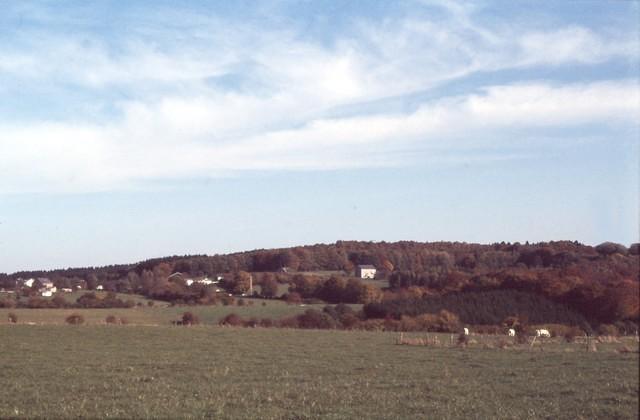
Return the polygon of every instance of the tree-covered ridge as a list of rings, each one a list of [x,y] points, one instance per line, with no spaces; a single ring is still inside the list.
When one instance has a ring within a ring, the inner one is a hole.
[[[456,242],[375,242],[339,241],[333,244],[322,244],[270,250],[258,250],[222,255],[173,256],[147,260],[136,264],[27,272],[0,275],[0,287],[12,288],[20,277],[49,277],[59,288],[79,284],[90,290],[99,284],[109,291],[141,293],[156,299],[189,303],[209,303],[215,300],[215,292],[199,284],[186,288],[185,279],[226,274],[220,286],[234,293],[246,292],[251,272],[254,285],[263,285],[262,294],[268,297],[274,297],[279,284],[289,284],[290,299],[319,299],[332,303],[347,303],[414,302],[408,299],[431,301],[435,299],[456,302],[460,312],[473,305],[452,296],[481,292],[516,291],[543,298],[567,308],[593,322],[637,321],[639,310],[638,300],[639,246],[635,244],[628,248],[620,244],[604,243],[594,247],[570,241],[562,241],[531,244],[499,243],[487,245]],[[355,266],[369,263],[377,267],[379,277],[388,281],[390,287],[384,291],[353,278]],[[508,301],[517,295],[505,294],[500,305],[512,305]],[[332,272],[330,278],[319,276],[317,272]],[[181,272],[182,276],[169,278],[174,272]]]

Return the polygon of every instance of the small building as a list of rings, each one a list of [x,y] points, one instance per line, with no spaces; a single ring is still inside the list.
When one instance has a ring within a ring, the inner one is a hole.
[[[42,292],[41,291],[41,296],[44,297],[51,297],[53,296],[53,292],[50,290],[46,290]]]
[[[42,286],[44,288],[48,290],[53,289],[54,287],[54,283],[48,278],[41,277],[43,278],[38,278],[38,280]]]
[[[204,278],[197,280],[196,281],[196,282],[207,286],[215,283],[215,282],[207,277],[204,277]]]
[[[363,279],[367,278],[371,279],[375,278],[376,273],[376,269],[375,266],[371,265],[358,265],[356,269],[356,277]]]
[[[95,289],[98,290],[104,290],[104,289],[103,285],[97,285]]]

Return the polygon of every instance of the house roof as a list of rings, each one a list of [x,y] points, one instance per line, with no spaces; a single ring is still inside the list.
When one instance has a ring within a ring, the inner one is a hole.
[[[376,269],[376,267],[372,265],[366,264],[368,265],[358,265],[358,268],[363,269]]]

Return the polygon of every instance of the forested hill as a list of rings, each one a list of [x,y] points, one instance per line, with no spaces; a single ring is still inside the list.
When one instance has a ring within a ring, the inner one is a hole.
[[[87,278],[92,273],[102,280],[122,278],[130,272],[140,274],[145,270],[152,270],[160,263],[169,263],[173,270],[196,276],[238,271],[261,272],[269,271],[276,272],[286,267],[291,271],[341,271],[352,273],[356,265],[371,264],[388,275],[394,272],[412,273],[414,279],[408,282],[425,282],[437,280],[456,283],[470,276],[485,275],[505,270],[516,270],[520,272],[544,270],[548,275],[578,276],[585,280],[594,280],[603,283],[622,280],[638,280],[638,258],[640,246],[636,243],[627,248],[622,245],[609,242],[593,247],[576,242],[562,241],[531,244],[509,243],[498,243],[487,245],[458,242],[439,242],[425,243],[409,241],[387,242],[338,241],[334,244],[320,244],[279,249],[257,250],[221,255],[198,255],[174,256],[151,259],[137,263],[97,267],[73,268],[45,271],[26,271],[0,275],[4,278],[55,276]]]
[[[175,256],[148,260],[136,264],[7,274],[0,275],[0,288],[14,288],[19,277],[48,277],[59,287],[78,286],[91,290],[99,284],[106,290],[128,293],[140,293],[154,298],[178,302],[207,302],[207,291],[190,288],[169,280],[170,274],[176,272],[195,277],[234,273],[225,277],[224,288],[234,292],[244,292],[242,278],[247,276],[246,272],[261,273],[254,276],[254,284],[264,286],[264,282],[289,284],[289,292],[305,299],[318,299],[333,303],[366,303],[392,305],[385,307],[400,316],[392,302],[401,302],[406,309],[409,301],[416,308],[431,308],[449,301],[461,308],[461,301],[469,308],[479,306],[468,299],[509,299],[503,306],[507,307],[520,298],[514,292],[537,296],[568,307],[595,322],[639,321],[639,243],[628,247],[609,242],[593,247],[575,242],[563,241],[532,244],[498,243],[487,245],[452,242],[375,242],[339,241],[334,244],[322,244],[281,249],[258,250],[222,255]],[[355,268],[359,264],[372,264],[378,269],[377,277],[389,283],[386,292],[352,278]],[[450,297],[436,304],[421,301],[439,296]],[[450,296],[464,292],[465,301]],[[498,290],[510,291],[506,294],[494,294]]]

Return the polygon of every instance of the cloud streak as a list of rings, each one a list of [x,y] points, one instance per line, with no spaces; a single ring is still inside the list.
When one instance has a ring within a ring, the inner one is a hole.
[[[513,129],[529,135],[539,128],[596,124],[637,128],[634,118],[639,112],[638,80],[628,79],[567,84],[525,80],[510,84],[475,84],[466,93],[421,100],[406,109],[369,112],[368,103],[418,95],[472,75],[527,68],[595,65],[615,60],[637,64],[638,48],[633,35],[599,33],[586,27],[571,25],[550,31],[533,26],[526,28],[476,23],[472,8],[450,5],[442,9],[446,18],[407,17],[378,21],[356,19],[351,30],[338,35],[329,44],[306,39],[293,29],[262,28],[211,18],[198,19],[198,24],[164,29],[152,20],[136,31],[111,39],[88,31],[71,34],[32,28],[15,32],[12,43],[0,43],[0,81],[5,81],[0,99],[21,94],[35,112],[0,121],[0,193],[96,191],[133,188],[154,180],[212,177],[257,170],[325,170],[403,165],[418,159],[409,152],[420,148],[426,160],[434,150],[491,147],[504,143]],[[49,119],[37,96],[55,85],[58,104],[81,92],[88,108],[107,111]],[[347,116],[338,112],[345,105],[354,108]]]
[[[636,81],[624,81],[556,86],[544,83],[535,83],[488,87],[470,95],[442,98],[422,105],[414,111],[406,114],[385,114],[312,120],[297,128],[281,129],[228,139],[217,135],[229,127],[226,121],[208,118],[216,111],[217,103],[181,100],[164,102],[154,107],[132,107],[125,111],[125,117],[121,122],[106,126],[62,124],[40,124],[28,128],[0,126],[0,147],[5,151],[0,158],[0,192],[34,191],[86,191],[132,187],[148,180],[174,178],[215,177],[238,171],[265,170],[320,170],[401,165],[406,162],[406,151],[416,148],[434,153],[447,148],[460,151],[501,146],[517,147],[517,140],[506,136],[516,129],[524,135],[540,127],[568,127],[585,124],[611,124],[633,128],[640,108]]]

